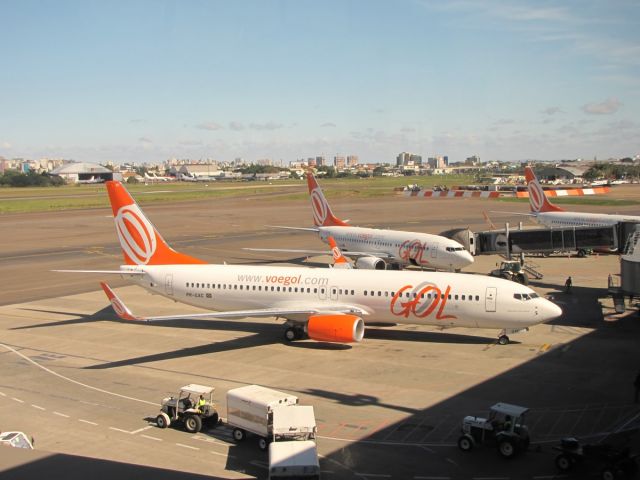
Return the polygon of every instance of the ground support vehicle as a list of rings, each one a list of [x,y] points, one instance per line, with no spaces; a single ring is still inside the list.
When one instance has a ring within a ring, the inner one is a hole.
[[[294,441],[282,441],[274,442],[269,445],[269,480],[299,479],[318,480],[320,477],[320,469],[315,441],[309,440]]]
[[[519,453],[527,450],[530,442],[528,429],[524,423],[524,418],[528,408],[505,403],[497,403],[491,407],[488,419],[472,416],[467,416],[463,419],[462,428],[462,434],[458,440],[458,447],[464,451],[470,451],[478,444],[486,443],[496,445],[500,454],[505,458],[513,458]]]
[[[266,450],[273,439],[274,407],[289,407],[298,404],[298,397],[257,385],[249,385],[227,391],[227,423],[233,430],[233,439],[237,442],[244,441],[248,432],[258,436],[258,444],[261,450]]]
[[[28,436],[24,433],[19,431],[9,431],[5,432],[0,432],[0,445],[4,445],[17,448],[34,449],[34,444],[35,442],[33,438]]]
[[[495,277],[499,277],[526,285],[529,285],[529,278],[520,261],[516,260],[503,260],[498,269],[492,270],[488,275]]]
[[[203,424],[212,427],[216,426],[219,421],[219,415],[213,403],[213,397],[214,387],[205,386],[196,384],[191,384],[181,387],[176,396],[172,396],[164,398],[161,403],[161,411],[156,418],[156,425],[161,428],[166,428],[173,424],[181,424],[188,433],[198,433],[202,428]]]
[[[578,439],[571,437],[561,439],[560,445],[553,448],[560,452],[555,459],[556,468],[564,473],[571,471],[579,464],[589,464],[589,471],[600,468],[600,478],[604,480],[609,480],[630,478],[634,478],[638,470],[637,456],[631,454],[629,448],[617,449],[608,444],[590,444],[582,445]]]

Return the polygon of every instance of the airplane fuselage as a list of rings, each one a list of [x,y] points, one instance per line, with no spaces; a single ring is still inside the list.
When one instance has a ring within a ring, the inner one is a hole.
[[[142,271],[146,273],[132,278],[143,287],[171,299],[209,310],[219,311],[268,308],[306,309],[311,304],[325,306],[329,311],[336,307],[352,306],[368,313],[362,320],[408,324],[438,325],[444,327],[459,327],[518,329],[544,322],[561,314],[560,307],[537,295],[531,288],[502,279],[484,276],[437,272],[386,271],[373,273],[369,271],[265,266],[205,265],[142,265],[138,266],[120,266],[123,271]],[[287,317],[293,321],[306,322],[306,316],[301,318]]]
[[[348,254],[349,251],[378,253],[386,258],[387,256],[394,262],[403,265],[414,265],[437,269],[456,270],[463,268],[473,263],[473,257],[457,242],[438,235],[412,232],[359,227],[339,226],[319,226],[318,228],[320,237],[323,242],[328,243],[328,237],[332,236],[341,250]]]
[[[548,227],[566,227],[577,226],[597,227],[612,226],[621,222],[640,222],[640,216],[626,215],[608,214],[556,211],[552,212],[540,212],[534,215],[537,222]]]

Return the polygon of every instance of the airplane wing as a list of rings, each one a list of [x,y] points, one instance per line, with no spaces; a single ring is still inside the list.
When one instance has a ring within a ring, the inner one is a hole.
[[[245,248],[242,250],[262,252],[271,252],[294,253],[318,255],[330,255],[331,252],[324,250],[312,250],[290,249],[279,249],[257,248]],[[397,257],[385,252],[371,252],[349,251],[342,251],[342,254],[346,257],[353,257],[372,256],[380,258],[387,258],[392,259]]]
[[[366,315],[369,313],[358,307],[346,305],[342,306],[332,306],[328,308],[324,306],[301,309],[283,308],[270,308],[250,310],[241,310],[221,312],[191,313],[176,315],[149,317],[141,317],[136,315],[126,306],[106,283],[102,282],[100,284],[110,301],[112,306],[118,317],[124,320],[146,322],[155,322],[186,319],[228,319],[253,317],[257,318],[264,317],[286,317],[296,315],[329,314],[327,313],[340,314]]]
[[[146,272],[130,270],[132,271],[124,270],[51,270],[52,272],[71,273],[93,273],[97,274],[126,275],[130,275],[134,276],[141,275],[145,275]]]
[[[294,230],[304,231],[319,232],[319,228],[309,227],[300,227],[282,226],[270,225],[266,225],[267,227]]]

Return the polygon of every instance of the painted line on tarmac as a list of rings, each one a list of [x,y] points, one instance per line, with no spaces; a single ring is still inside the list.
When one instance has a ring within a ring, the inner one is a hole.
[[[31,404],[32,407],[42,411],[43,411],[47,410],[43,407],[33,404]]]
[[[24,400],[18,399],[20,398],[12,397],[11,396],[12,400],[13,400],[19,403],[25,403]]]
[[[51,412],[55,415],[65,418],[70,418],[69,415],[67,415],[63,413],[55,411]]]
[[[139,436],[150,440],[159,441],[163,441],[163,439],[156,437],[149,436],[144,434],[143,434]]]
[[[94,426],[98,426],[98,423],[93,422],[88,420],[82,419],[78,419],[79,423],[80,422]]]
[[[179,443],[175,443],[175,445],[184,448],[194,450],[200,450],[200,448],[199,447],[195,447]]]
[[[142,428],[129,432],[131,435],[136,434],[154,427],[152,425],[148,425],[148,426]]]
[[[391,478],[391,475],[389,474],[379,474],[367,473],[355,472],[355,475],[364,477],[379,478]]]
[[[450,480],[451,478],[452,477],[442,476],[414,476],[413,479],[416,480]]]
[[[1,343],[0,346],[12,352],[46,372],[59,378],[74,384],[102,393],[150,405],[157,406],[157,402],[152,402],[128,396],[113,392],[89,385],[83,383],[60,374],[42,365],[41,365],[25,355],[11,347]]]
[[[7,396],[4,392],[0,392],[0,396],[5,397]]]
[[[110,430],[117,431],[122,433],[131,434],[131,432],[126,430],[115,427],[109,426],[111,427],[108,427]]]

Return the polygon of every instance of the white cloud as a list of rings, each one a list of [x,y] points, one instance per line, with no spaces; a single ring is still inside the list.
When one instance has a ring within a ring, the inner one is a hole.
[[[613,114],[617,112],[622,105],[622,103],[616,98],[612,97],[600,103],[592,103],[584,105],[581,109],[586,113],[591,114],[602,115]]]
[[[274,130],[283,128],[283,125],[272,121],[268,121],[270,122],[262,123],[251,123],[249,127],[255,130]]]
[[[219,124],[215,122],[204,122],[197,125],[196,124],[196,128],[206,130],[213,131],[222,129],[223,127]]]
[[[562,113],[564,113],[562,109],[560,107],[554,106],[555,107],[550,107],[543,110],[541,113],[545,114],[550,116]]]
[[[242,123],[234,121],[233,121],[229,123],[229,129],[236,131],[241,131],[245,129],[245,127]]]
[[[145,143],[153,143],[152,140],[147,137],[141,137],[137,140],[140,142]]]
[[[331,122],[326,122],[321,125],[322,128],[335,128],[336,126],[337,125]]]
[[[10,149],[12,148],[12,144],[6,141],[4,141],[0,144],[0,148],[1,147],[5,149]]]

